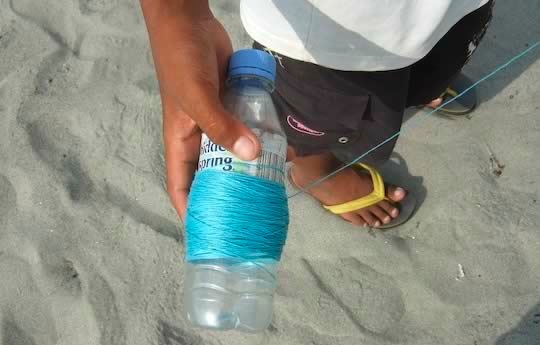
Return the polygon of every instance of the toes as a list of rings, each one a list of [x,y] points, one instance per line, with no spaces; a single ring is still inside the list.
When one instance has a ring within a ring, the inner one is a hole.
[[[387,190],[387,196],[392,200],[395,202],[399,202],[399,201],[403,200],[407,193],[403,188],[394,186],[389,186]]]
[[[389,202],[387,201],[382,201],[377,205],[380,207],[389,215],[393,218],[396,218],[399,214],[399,210]]]
[[[381,225],[381,222],[368,210],[360,210],[358,214],[362,217],[367,224],[372,227],[377,227]]]
[[[432,101],[432,102],[428,104],[429,107],[436,108],[441,105],[441,104],[443,100],[442,98],[438,98]]]
[[[358,214],[354,213],[345,213],[347,214],[343,214],[342,217],[343,218],[350,223],[352,223],[352,224],[364,227],[367,225],[363,218]]]
[[[369,210],[377,219],[380,223],[385,224],[389,224],[392,219],[393,218],[380,207],[376,205],[371,207],[370,206]]]

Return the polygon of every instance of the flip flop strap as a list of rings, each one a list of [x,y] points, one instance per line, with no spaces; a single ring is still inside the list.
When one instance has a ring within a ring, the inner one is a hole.
[[[450,97],[454,98],[458,96],[458,92],[453,89],[449,87],[441,94],[440,98],[443,98],[443,100],[446,95],[452,96]]]
[[[373,184],[373,192],[368,195],[361,198],[337,205],[329,206],[324,205],[324,208],[335,214],[342,214],[362,209],[376,204],[383,200],[388,200],[385,196],[385,189],[384,182],[381,176],[378,171],[373,168],[369,166],[364,164],[358,163],[357,165],[361,167],[369,172],[371,176]]]

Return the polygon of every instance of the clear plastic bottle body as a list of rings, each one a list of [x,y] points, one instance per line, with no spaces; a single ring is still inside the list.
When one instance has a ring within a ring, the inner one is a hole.
[[[250,128],[258,137],[261,143],[261,154],[257,159],[251,162],[246,162],[238,159],[221,147],[214,144],[206,135],[202,134],[198,171],[210,168],[236,172],[259,177],[283,184],[287,145],[285,135],[280,125],[270,92],[274,89],[272,83],[262,78],[251,76],[238,76],[228,82],[228,88],[224,98],[224,107],[239,120]]]
[[[188,319],[194,326],[218,330],[230,330],[235,329],[246,332],[259,332],[267,328],[272,318],[273,297],[277,282],[276,277],[278,262],[274,260],[251,262],[227,259],[189,261],[186,266],[184,293],[184,308]],[[231,172],[241,173],[266,179],[283,185],[287,145],[285,136],[281,126],[270,94],[273,86],[267,79],[251,76],[238,76],[229,81],[224,101],[225,108],[254,132],[261,142],[261,154],[255,161],[249,162],[242,161],[220,147],[214,144],[204,134],[201,141],[201,148],[198,170],[217,169],[224,173]]]

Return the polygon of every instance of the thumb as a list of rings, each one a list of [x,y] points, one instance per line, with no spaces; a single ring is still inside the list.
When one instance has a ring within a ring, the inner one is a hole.
[[[260,149],[260,144],[256,135],[246,126],[226,111],[217,94],[202,91],[193,99],[198,99],[198,103],[194,110],[190,115],[201,129],[210,139],[214,143],[221,146],[242,160],[253,160],[259,155]]]

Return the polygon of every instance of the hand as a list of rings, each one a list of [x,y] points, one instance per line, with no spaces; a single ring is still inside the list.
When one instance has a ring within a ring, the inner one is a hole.
[[[148,30],[157,75],[159,82],[163,113],[163,125],[167,179],[167,189],[172,202],[179,215],[184,219],[189,191],[194,173],[197,167],[202,129],[214,143],[222,146],[243,160],[253,160],[259,155],[260,144],[256,136],[246,127],[225,110],[220,99],[220,93],[223,89],[229,57],[232,53],[232,46],[228,35],[222,26],[213,16],[206,0],[140,0]]]

